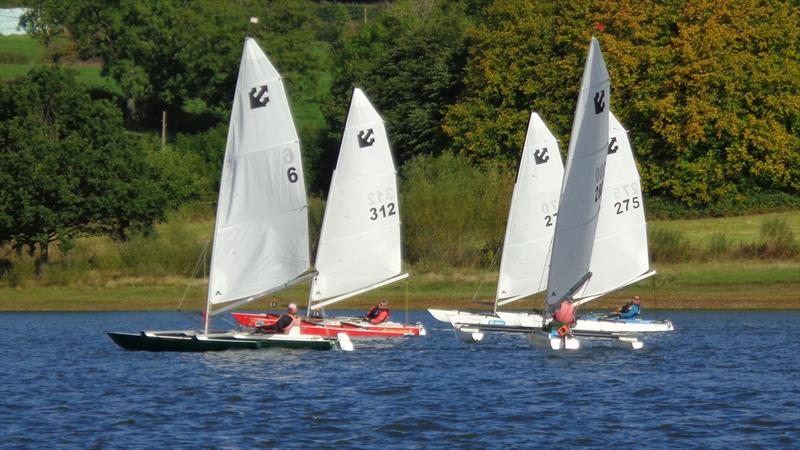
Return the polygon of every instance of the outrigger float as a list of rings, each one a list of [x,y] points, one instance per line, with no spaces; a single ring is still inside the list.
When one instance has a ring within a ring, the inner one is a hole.
[[[543,291],[547,293],[543,310],[549,316],[564,300],[578,306],[654,275],[649,264],[646,227],[639,175],[626,131],[610,111],[610,82],[597,40],[592,38],[574,119],[566,170],[562,167],[555,138],[536,114],[532,115],[511,207],[504,245],[494,312],[476,313],[457,310],[429,309],[430,313],[439,321],[451,323],[458,338],[465,343],[478,342],[489,332],[526,333],[534,346],[559,350],[580,348],[581,339],[607,339],[625,348],[640,349],[644,344],[637,338],[643,334],[673,331],[673,324],[667,320],[620,319],[598,316],[578,317],[574,326],[551,329],[550,319],[541,314],[497,311],[500,307]]]
[[[302,327],[291,327],[288,334],[264,334],[238,330],[219,332],[209,330],[212,318],[311,277],[310,264],[307,202],[299,142],[280,75],[254,40],[247,37],[244,47],[232,110],[221,178],[203,331],[145,331],[138,333],[108,332],[114,342],[128,350],[195,352],[269,348],[273,347],[321,350],[341,349],[347,351],[354,349],[346,333],[321,336],[302,334]]]

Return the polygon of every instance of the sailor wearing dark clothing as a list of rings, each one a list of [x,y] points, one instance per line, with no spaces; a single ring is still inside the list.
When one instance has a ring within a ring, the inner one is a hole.
[[[256,328],[255,333],[279,333],[288,334],[291,329],[302,321],[297,314],[297,308],[296,304],[292,303],[287,306],[287,312],[281,315],[274,323]]]
[[[379,304],[370,309],[368,313],[363,318],[373,324],[378,324],[382,323],[388,319],[390,315],[390,311],[388,307],[388,303],[386,300],[382,300]]]
[[[641,311],[641,301],[639,296],[635,295],[631,301],[618,309],[615,313],[615,315],[622,319],[632,319],[639,315]]]

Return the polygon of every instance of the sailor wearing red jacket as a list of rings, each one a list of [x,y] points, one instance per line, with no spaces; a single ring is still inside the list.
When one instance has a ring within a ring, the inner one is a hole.
[[[364,320],[366,320],[373,324],[379,324],[387,320],[390,316],[390,311],[388,307],[388,303],[386,300],[382,300],[379,304],[370,309],[368,313],[364,316]]]

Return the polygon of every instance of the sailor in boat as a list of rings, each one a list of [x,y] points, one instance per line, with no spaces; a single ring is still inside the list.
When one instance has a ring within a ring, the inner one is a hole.
[[[258,327],[254,331],[254,333],[265,334],[272,334],[279,333],[288,334],[293,327],[297,326],[299,327],[301,323],[301,319],[298,314],[298,308],[296,304],[290,303],[287,308],[287,312],[281,315],[274,323]]]
[[[367,313],[363,318],[364,320],[368,321],[372,324],[376,325],[382,323],[388,319],[391,313],[388,307],[388,301],[384,299],[379,302],[379,304],[370,309]]]
[[[570,333],[570,328],[576,324],[575,307],[569,300],[563,300],[560,304],[558,309],[553,312],[553,320],[546,326],[546,330],[551,332],[555,331],[560,336],[562,336]]]
[[[639,296],[635,295],[631,301],[621,307],[617,309],[611,317],[615,317],[623,319],[633,319],[637,317],[641,311],[641,300]]]

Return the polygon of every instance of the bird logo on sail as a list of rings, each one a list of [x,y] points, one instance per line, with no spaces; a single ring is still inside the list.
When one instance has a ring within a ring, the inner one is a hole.
[[[548,149],[545,147],[546,148],[539,149],[534,151],[534,156],[536,166],[537,165],[543,164],[549,161]]]
[[[604,99],[605,95],[604,89],[594,94],[594,104],[595,114],[599,114],[603,112],[605,108],[605,103]]]
[[[269,101],[268,88],[267,84],[262,86],[251,88],[249,95],[250,105],[251,109],[261,108],[266,106]]]
[[[612,137],[608,145],[608,153],[609,155],[614,154],[618,151],[619,147],[618,148],[617,137]]]
[[[374,144],[375,140],[374,133],[372,128],[360,131],[357,135],[358,143],[360,148],[370,147]]]

